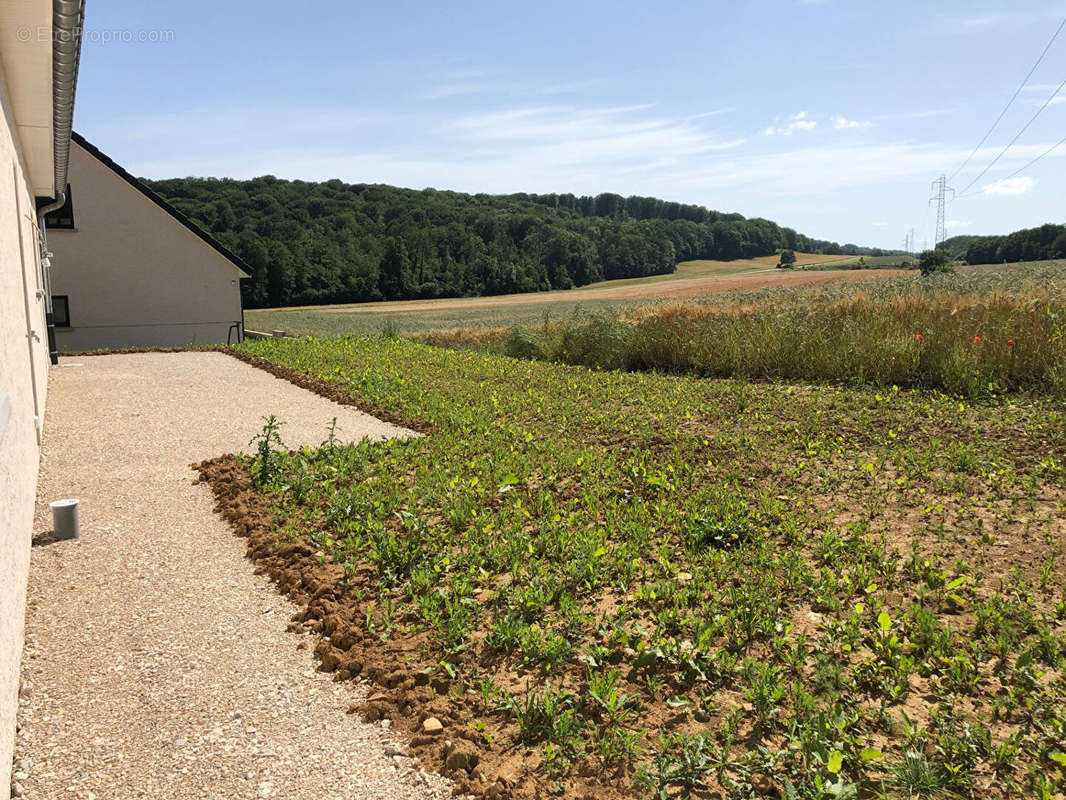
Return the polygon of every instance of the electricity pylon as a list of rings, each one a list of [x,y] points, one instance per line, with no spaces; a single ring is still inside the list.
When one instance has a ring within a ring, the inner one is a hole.
[[[947,178],[942,174],[938,179],[932,182],[931,186],[934,191],[934,195],[930,198],[929,203],[931,204],[935,201],[937,204],[937,216],[934,243],[934,248],[938,247],[946,238],[945,222],[946,202],[946,195],[950,192],[954,200],[955,190],[947,185]]]

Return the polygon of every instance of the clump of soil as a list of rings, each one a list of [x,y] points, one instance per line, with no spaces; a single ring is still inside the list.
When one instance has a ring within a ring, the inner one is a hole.
[[[237,534],[247,539],[247,553],[258,573],[269,575],[281,592],[302,607],[290,623],[290,630],[315,632],[320,637],[314,649],[322,671],[334,673],[337,680],[362,678],[372,685],[366,704],[349,709],[369,721],[392,720],[392,729],[408,737],[410,754],[455,782],[458,792],[496,800],[525,800],[550,793],[544,777],[536,774],[541,755],[518,742],[518,728],[509,712],[498,709],[495,700],[458,684],[434,657],[427,635],[409,631],[390,637],[368,632],[363,621],[379,599],[379,588],[371,568],[365,565],[347,574],[342,566],[323,558],[320,550],[308,536],[283,538],[267,499],[254,487],[248,471],[237,456],[228,455],[193,465],[215,494],[217,510]],[[592,762],[582,765],[569,780],[568,797],[610,800],[631,795],[628,776],[606,773]]]

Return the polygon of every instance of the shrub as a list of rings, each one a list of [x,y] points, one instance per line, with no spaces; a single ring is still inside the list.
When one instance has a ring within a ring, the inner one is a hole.
[[[932,250],[927,250],[921,253],[919,257],[919,267],[923,276],[926,276],[941,271],[947,271],[951,261],[951,257],[947,250],[941,248],[937,248]]]

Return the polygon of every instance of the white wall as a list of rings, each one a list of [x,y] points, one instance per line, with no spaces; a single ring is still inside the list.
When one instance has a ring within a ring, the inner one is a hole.
[[[0,227],[0,407],[6,396],[11,415],[5,424],[0,410],[0,603],[0,792],[8,791],[16,715],[20,659],[22,650],[26,590],[39,458],[39,441],[34,416],[43,417],[48,365],[43,299],[36,297],[41,282],[33,196],[26,182],[24,165],[13,122],[5,77],[0,71]],[[39,334],[40,342],[26,336],[29,328]]]
[[[75,230],[49,229],[48,245],[53,254],[52,294],[69,296],[70,329],[57,329],[57,345],[62,352],[110,348],[226,343],[230,324],[241,320],[239,269],[77,143],[72,143],[69,171]]]

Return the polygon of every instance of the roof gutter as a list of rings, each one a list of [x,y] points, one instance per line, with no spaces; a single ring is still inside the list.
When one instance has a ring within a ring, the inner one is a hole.
[[[53,150],[55,173],[55,197],[61,198],[66,189],[76,84],[81,51],[85,0],[53,0]]]
[[[52,82],[53,114],[54,201],[37,209],[37,218],[43,254],[42,262],[49,355],[53,365],[58,363],[52,300],[50,266],[50,254],[47,249],[45,215],[64,206],[68,174],[75,94],[81,51],[85,0],[53,0],[53,78]]]

